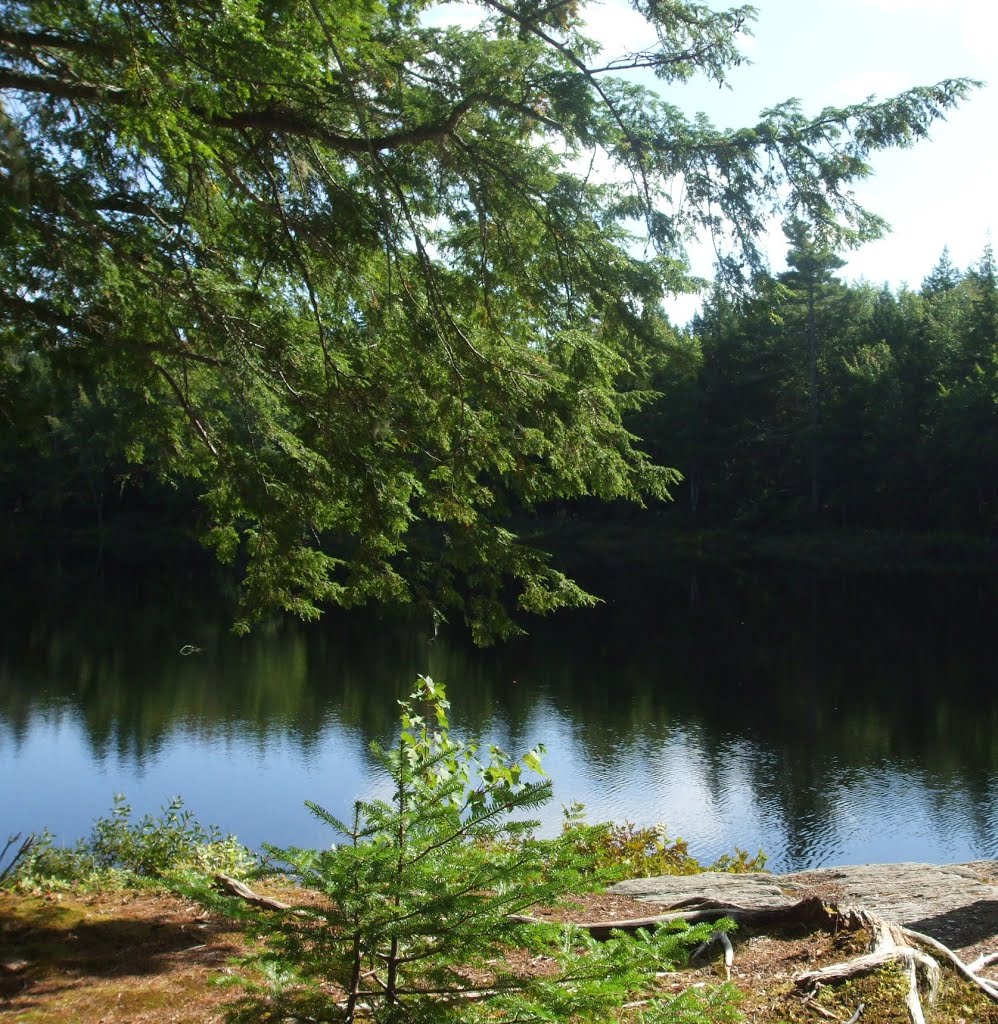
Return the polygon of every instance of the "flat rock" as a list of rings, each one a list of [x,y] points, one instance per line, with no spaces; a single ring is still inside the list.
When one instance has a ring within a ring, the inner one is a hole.
[[[771,907],[786,906],[807,895],[816,894],[840,907],[857,906],[889,920],[929,934],[950,946],[966,947],[998,935],[998,862],[988,861],[965,864],[939,865],[912,863],[861,865],[817,869],[781,875],[757,873],[735,875],[710,872],[688,876],[665,876],[625,881],[614,886],[608,891],[673,908],[689,907],[706,900],[743,906]]]
[[[928,934],[950,945],[964,946],[998,935],[998,887],[989,881],[994,871],[986,863],[940,865],[913,863],[850,866],[819,869],[778,876],[778,883],[789,891],[801,895],[813,890],[827,891],[839,906],[857,905],[886,919]]]
[[[784,892],[779,883],[779,876],[763,873],[751,873],[735,874],[707,872],[698,875],[676,876],[660,876],[622,881],[609,888],[609,892],[640,900],[664,904],[669,908],[688,907],[704,900],[741,906],[775,907],[792,905],[799,898],[794,892]]]

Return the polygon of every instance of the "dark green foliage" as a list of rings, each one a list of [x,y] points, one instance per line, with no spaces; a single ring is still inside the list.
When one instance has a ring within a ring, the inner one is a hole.
[[[550,783],[525,779],[525,774],[540,772],[540,747],[515,760],[494,747],[482,758],[476,745],[455,740],[449,733],[444,689],[423,676],[410,700],[402,703],[402,731],[394,749],[373,748],[391,786],[391,797],[357,802],[352,821],[342,822],[314,803],[309,808],[336,831],[342,841],[326,850],[270,849],[287,875],[313,895],[287,911],[261,910],[207,895],[212,904],[250,918],[268,950],[255,961],[265,972],[268,1010],[276,1019],[305,1012],[318,1019],[352,1021],[605,1020],[631,999],[647,996],[646,1021],[731,1020],[733,995],[728,990],[662,1001],[653,996],[655,972],[672,969],[690,947],[731,922],[623,936],[599,944],[576,929],[518,923],[509,918],[536,903],[552,903],[582,885],[594,862],[568,835],[544,842],[533,838],[534,822],[511,819],[509,814],[534,808],[550,796]],[[504,947],[528,947],[557,966],[556,973],[530,978],[509,970],[503,960]],[[254,1001],[246,1019],[262,1011]]]
[[[243,584],[244,628],[266,608],[314,618],[323,602],[422,601],[440,613],[463,612],[485,638],[514,630],[506,608],[539,613],[592,600],[504,527],[509,511],[588,495],[636,502],[665,496],[678,475],[653,464],[621,419],[651,398],[636,371],[663,331],[662,295],[686,286],[684,240],[705,228],[734,239],[723,270],[759,263],[754,240],[770,213],[784,211],[821,225],[831,244],[867,238],[880,223],[854,204],[849,184],[867,174],[872,150],[911,143],[972,89],[963,79],[912,90],[892,100],[804,115],[794,102],[766,111],[751,129],[723,132],[619,76],[642,66],[675,85],[700,72],[720,83],[741,58],[736,39],[754,16],[748,6],[718,13],[695,3],[635,4],[655,28],[662,46],[612,65],[585,36],[585,3],[479,0],[481,23],[466,29],[427,25],[428,0],[247,0],[109,4],[95,0],[16,0],[5,5],[0,46],[0,418],[20,449],[48,452],[67,471],[57,490],[86,496],[99,520],[110,490],[128,478],[186,484],[199,496],[201,536],[222,561],[236,563]],[[3,490],[7,516],[25,508],[25,474],[45,474],[27,458]],[[610,181],[581,170],[596,153],[609,155]],[[629,234],[637,222],[645,225],[651,255],[639,259]],[[677,178],[686,195],[670,203]]]
[[[799,230],[791,239],[790,270],[774,278],[762,274],[739,301],[715,289],[695,323],[680,365],[693,368],[679,388],[670,388],[632,424],[657,449],[668,441],[658,430],[695,408],[694,426],[683,432],[676,462],[688,477],[690,517],[700,525],[729,524],[764,532],[822,528],[959,531],[989,534],[998,526],[998,416],[998,292],[990,249],[966,274],[956,270],[945,256],[918,292],[843,283],[831,275],[841,261],[824,245]]]

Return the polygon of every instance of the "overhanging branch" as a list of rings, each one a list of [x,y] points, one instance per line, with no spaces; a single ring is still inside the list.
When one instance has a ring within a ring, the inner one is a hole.
[[[360,154],[394,149],[434,141],[452,134],[464,116],[477,104],[489,100],[485,94],[476,93],[467,97],[451,109],[447,115],[438,121],[372,137],[339,134],[318,120],[307,117],[297,110],[275,107],[242,111],[226,115],[209,114],[201,108],[191,107],[190,112],[215,127],[224,129],[253,130],[316,139],[343,153]],[[50,76],[28,74],[8,68],[0,68],[0,89],[41,94],[60,98],[127,105],[145,106],[146,102],[137,92],[94,83],[70,81]]]

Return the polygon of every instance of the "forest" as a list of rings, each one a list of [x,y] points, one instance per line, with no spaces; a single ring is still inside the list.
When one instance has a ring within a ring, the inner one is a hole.
[[[917,289],[894,290],[871,283],[843,283],[834,274],[843,262],[834,252],[813,244],[799,230],[791,230],[786,272],[761,276],[747,295],[736,301],[716,287],[688,330],[674,333],[674,348],[654,380],[662,395],[635,419],[633,427],[655,455],[681,468],[686,480],[677,491],[689,522],[757,530],[876,529],[895,531],[950,531],[989,534],[998,522],[996,422],[998,317],[994,255],[989,245],[971,268],[957,269],[945,251]]]
[[[990,245],[969,269],[956,268],[945,251],[918,287],[896,290],[866,282],[844,282],[835,275],[845,261],[809,239],[799,225],[788,236],[787,271],[761,275],[738,296],[717,284],[707,292],[701,312],[686,327],[669,326],[643,361],[641,387],[654,396],[624,422],[656,463],[677,468],[683,478],[671,485],[673,501],[656,501],[641,519],[643,530],[688,531],[711,528],[760,534],[865,530],[992,536],[998,521],[998,284]],[[190,554],[204,513],[193,488],[163,482],[130,461],[128,439],[112,389],[101,383],[68,387],[36,366],[19,398],[44,411],[31,430],[10,422],[0,436],[0,498],[9,539],[45,536],[72,551],[91,551],[101,544],[128,557],[145,554]],[[530,511],[543,523],[574,522],[575,532],[598,531],[609,521],[636,518],[627,505],[561,501]],[[512,507],[509,514],[522,522],[525,511]]]

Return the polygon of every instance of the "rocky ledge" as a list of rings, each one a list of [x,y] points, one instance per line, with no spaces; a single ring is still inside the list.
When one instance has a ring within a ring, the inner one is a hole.
[[[706,900],[738,906],[771,907],[788,906],[811,894],[840,907],[858,907],[894,923],[925,933],[956,949],[971,947],[998,936],[998,861],[981,861],[972,863],[941,865],[913,863],[859,865],[816,869],[779,875],[764,873],[726,874],[710,872],[691,876],[665,876],[623,881],[608,890],[669,909],[691,907]]]

